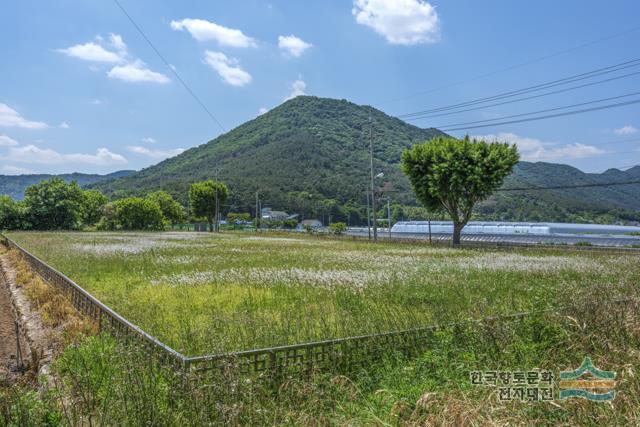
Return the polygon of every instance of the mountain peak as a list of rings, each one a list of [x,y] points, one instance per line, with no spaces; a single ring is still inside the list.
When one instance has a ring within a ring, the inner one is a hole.
[[[390,116],[370,106],[361,106],[347,100],[304,95],[292,99],[208,142],[124,179],[99,185],[104,191],[133,194],[159,188],[166,189],[184,201],[188,186],[193,181],[213,178],[213,168],[219,168],[219,177],[228,184],[231,190],[230,202],[238,209],[247,210],[255,204],[255,192],[260,191],[271,206],[277,208],[289,206],[288,193],[306,191],[324,199],[333,199],[340,204],[355,200],[359,204],[365,200],[364,188],[369,172],[369,133],[372,129],[375,164],[403,193],[398,197],[407,202],[414,200],[409,184],[398,166],[402,152],[417,142],[422,142],[442,133],[434,129],[422,129]]]
[[[365,207],[370,174],[369,143],[373,145],[375,172],[384,172],[384,181],[378,184],[393,186],[392,203],[415,206],[417,202],[409,183],[399,166],[402,152],[413,145],[444,134],[436,129],[422,129],[371,107],[344,100],[305,95],[294,98],[208,142],[127,177],[95,185],[106,192],[121,195],[140,195],[156,189],[167,190],[185,204],[190,183],[215,177],[215,170],[219,170],[218,177],[229,186],[230,192],[227,209],[236,212],[255,212],[256,191],[263,206],[302,214],[306,217],[328,215],[345,220],[343,206],[349,206],[360,224]],[[623,192],[634,190],[633,186],[530,193],[500,193],[477,210],[487,219],[536,220],[536,216],[525,216],[535,210],[540,219],[560,221],[577,219],[575,212],[606,212],[614,208],[639,209],[640,203]],[[504,185],[517,187],[606,182],[606,174],[588,174],[568,165],[520,162]]]

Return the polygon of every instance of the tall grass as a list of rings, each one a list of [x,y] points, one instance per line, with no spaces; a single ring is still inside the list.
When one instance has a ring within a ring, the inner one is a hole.
[[[640,363],[640,318],[637,305],[640,268],[635,257],[594,253],[564,253],[561,249],[534,251],[451,250],[400,244],[369,245],[365,243],[270,236],[261,240],[241,235],[50,233],[15,233],[10,236],[58,268],[120,312],[177,349],[193,353],[253,347],[399,329],[521,311],[573,306],[556,314],[549,312],[504,321],[472,322],[443,327],[428,337],[427,349],[410,358],[393,348],[376,348],[379,358],[361,367],[335,365],[332,371],[311,371],[306,377],[282,375],[275,383],[269,376],[245,375],[234,369],[187,375],[163,364],[140,348],[104,335],[76,339],[52,365],[54,382],[36,393],[26,384],[0,388],[0,425],[136,426],[141,425],[541,425],[638,425],[640,421],[640,380],[636,371]],[[611,405],[575,399],[542,403],[498,402],[496,388],[472,386],[468,377],[471,370],[562,370],[576,368],[587,354],[600,368],[617,371],[617,397]],[[623,305],[610,302],[621,297],[635,298],[635,304]],[[45,295],[46,286],[37,289],[36,295]],[[35,280],[27,271],[21,279]]]
[[[53,367],[58,381],[37,403],[28,395],[3,395],[0,404],[0,421],[12,425],[51,424],[104,426],[148,425],[382,425],[637,425],[640,420],[640,380],[638,376],[640,331],[638,304],[622,305],[587,299],[575,302],[582,308],[558,314],[543,314],[505,322],[472,323],[444,328],[431,337],[429,349],[416,358],[404,359],[391,351],[375,365],[347,372],[317,373],[308,378],[289,378],[274,389],[269,383],[228,371],[216,382],[187,382],[173,371],[163,368],[138,349],[119,343],[108,336],[90,337],[80,344],[69,348]],[[585,401],[580,399],[549,402],[498,402],[496,388],[470,385],[469,370],[551,370],[557,375],[558,371],[577,367],[588,354],[600,368],[617,371],[617,397],[611,404]]]
[[[506,252],[501,250],[457,250],[396,243],[369,244],[365,242],[331,240],[302,236],[272,236],[259,238],[241,234],[214,235],[191,233],[11,233],[11,237],[60,270],[126,317],[177,350],[192,355],[256,348],[403,329],[466,319],[564,306],[594,287],[605,286],[619,296],[631,294],[629,284],[638,282],[640,271],[636,256],[593,253],[564,253],[562,249]]]

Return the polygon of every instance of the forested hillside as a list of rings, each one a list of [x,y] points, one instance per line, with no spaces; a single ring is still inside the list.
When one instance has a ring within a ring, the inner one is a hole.
[[[124,178],[107,180],[91,185],[116,197],[141,194],[157,189],[165,189],[185,203],[189,183],[215,177],[217,168],[219,178],[229,186],[230,194],[226,211],[254,212],[257,191],[262,205],[302,214],[306,217],[340,218],[355,223],[364,221],[369,170],[369,137],[373,138],[376,173],[385,172],[377,184],[386,187],[394,205],[395,218],[414,218],[424,216],[424,212],[409,206],[417,206],[409,184],[399,168],[401,152],[415,143],[424,141],[443,133],[436,129],[421,129],[368,106],[360,106],[345,100],[299,96],[207,143]],[[640,184],[632,185],[561,190],[500,192],[477,208],[477,217],[486,219],[607,222],[640,220]],[[611,170],[601,174],[588,174],[566,165],[520,162],[504,184],[504,188],[573,185],[640,180],[640,166],[626,171]]]
[[[55,175],[47,174],[34,174],[12,175],[0,175],[0,195],[7,195],[17,200],[21,200],[24,196],[24,192],[26,188],[43,180],[49,180],[55,176],[59,177],[68,183],[75,180],[80,186],[84,186],[108,179],[115,179],[127,176],[135,172],[131,170],[123,170],[104,175],[94,174],[75,173]]]

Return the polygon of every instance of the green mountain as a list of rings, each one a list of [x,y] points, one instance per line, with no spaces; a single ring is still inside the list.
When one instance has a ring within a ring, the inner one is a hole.
[[[640,184],[576,188],[557,190],[501,191],[477,208],[478,217],[499,220],[534,221],[602,222],[604,223],[634,221],[640,221]],[[521,162],[514,169],[513,173],[505,182],[502,189],[528,187],[545,187],[595,185],[633,181],[640,182],[640,165],[624,171],[612,169],[600,174],[586,173],[567,165],[539,162],[535,163]]]
[[[421,129],[368,106],[360,106],[344,100],[299,96],[207,143],[123,178],[106,180],[92,185],[116,197],[142,194],[162,187],[186,204],[189,183],[196,181],[215,178],[215,174],[231,188],[226,211],[255,212],[256,191],[262,206],[299,213],[306,217],[329,217],[362,223],[366,217],[366,188],[369,181],[369,137],[373,140],[375,171],[385,173],[379,184],[389,186],[395,218],[421,216],[420,210],[405,208],[417,205],[409,184],[399,168],[400,156],[404,149],[443,133],[436,129]],[[567,190],[500,192],[477,208],[478,218],[508,220],[600,221],[640,220],[640,184],[615,187],[598,187]],[[588,184],[640,179],[640,166],[627,171],[611,170],[601,174],[588,174],[566,165],[520,162],[505,183],[504,188]]]
[[[143,193],[152,189],[163,188],[185,202],[189,184],[194,181],[213,178],[217,168],[219,178],[230,187],[229,209],[254,212],[255,208],[255,192],[259,192],[262,205],[294,211],[315,209],[319,203],[331,205],[333,200],[337,205],[352,204],[364,206],[369,173],[369,140],[371,131],[376,170],[385,174],[384,181],[392,182],[397,193],[397,200],[403,203],[415,203],[409,184],[398,167],[401,152],[415,143],[427,140],[443,133],[435,129],[421,129],[367,106],[359,106],[348,101],[299,96],[209,142],[125,178],[98,183],[97,187],[117,196]],[[311,193],[311,198],[301,192]]]
[[[136,172],[131,170],[123,170],[104,175],[76,173],[55,175],[49,174],[35,174],[13,175],[0,175],[0,194],[4,195],[8,195],[17,200],[21,200],[24,196],[24,192],[26,188],[43,180],[47,180],[57,176],[67,182],[76,181],[80,186],[84,186],[109,179],[115,179],[124,177]]]

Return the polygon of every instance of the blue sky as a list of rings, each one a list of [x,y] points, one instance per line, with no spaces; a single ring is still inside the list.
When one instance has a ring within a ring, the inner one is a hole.
[[[263,1],[251,0],[183,2],[119,0],[132,17],[227,131],[298,94],[348,99],[359,104],[370,104],[394,116],[434,108],[517,89],[639,58],[640,30],[626,31],[639,26],[640,4],[636,1],[490,1],[354,0]],[[222,132],[184,88],[112,1],[60,0],[53,2],[23,0],[3,5],[0,47],[0,173],[106,172],[146,167],[182,150],[206,142]],[[611,167],[628,167],[640,162],[640,103],[619,108],[548,120],[451,132],[458,137],[466,133],[518,143],[525,160],[567,163],[588,171],[601,171]],[[524,102],[411,122],[426,127],[479,120],[567,105],[640,91],[640,75]],[[505,71],[494,72],[533,60],[537,61]]]

